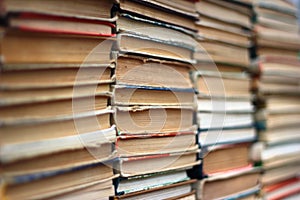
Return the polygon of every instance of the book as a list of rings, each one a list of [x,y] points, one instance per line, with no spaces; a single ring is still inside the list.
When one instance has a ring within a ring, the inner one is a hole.
[[[227,128],[220,129],[216,129],[200,130],[199,136],[198,138],[199,142],[203,147],[216,145],[221,144],[232,144],[246,142],[252,142],[256,141],[257,137],[255,127],[251,126],[253,127],[243,127],[231,128],[225,129]]]
[[[169,88],[192,89],[193,87],[189,74],[189,73],[193,68],[192,64],[171,61],[151,58],[152,57],[147,57],[123,55],[119,55],[117,59],[117,67],[115,71],[116,84],[121,85],[130,85],[143,86],[154,87]],[[179,77],[174,81],[173,77]]]
[[[187,174],[186,171],[178,170],[168,172],[160,173],[149,174],[140,176],[135,176],[127,178],[118,178],[116,185],[117,195],[122,195],[136,192],[137,191],[147,190],[149,189],[158,188],[164,186],[166,186],[185,181],[190,180],[190,179]]]
[[[116,107],[115,110],[114,120],[115,120],[118,130],[121,134],[124,133],[131,134],[152,133],[171,132],[184,131],[188,131],[193,130],[193,107],[156,106],[137,106],[135,107]],[[134,123],[127,120],[129,116]]]
[[[183,199],[186,197],[191,197],[189,198],[194,199],[193,197],[195,192],[192,188],[192,183],[196,182],[196,180],[188,180],[188,181],[177,183],[172,185],[164,186],[157,188],[147,190],[140,192],[138,192],[131,194],[119,196],[116,196],[115,199],[141,199],[139,198],[146,199],[156,198],[161,199]]]
[[[119,172],[122,177],[127,177],[153,173],[159,172],[163,172],[178,169],[191,169],[194,165],[198,165],[202,162],[199,160],[197,160],[197,154],[199,150],[194,150],[192,151],[180,152],[172,153],[168,153],[158,154],[146,156],[122,157],[120,158],[120,162],[117,168]]]
[[[114,127],[110,127],[112,128],[101,130],[97,130],[93,132],[86,132],[80,133],[77,132],[73,135],[62,137],[57,136],[56,138],[45,138],[37,140],[27,141],[19,141],[14,143],[13,141],[9,141],[9,138],[5,138],[3,135],[4,140],[1,146],[1,163],[7,163],[24,159],[32,158],[36,156],[46,155],[53,153],[57,153],[70,150],[78,150],[91,147],[90,148],[94,149],[102,145],[111,143],[115,140],[116,136]],[[106,148],[112,149],[109,145]],[[81,126],[78,123],[77,126]]]
[[[227,129],[231,128],[233,129],[235,128],[250,127],[254,125],[254,120],[251,112],[244,113],[242,112],[238,112],[224,113],[224,111],[220,111],[222,112],[203,112],[197,113],[198,121],[199,126],[200,124],[200,129],[204,130],[217,129]]]
[[[100,2],[100,3],[96,0],[82,1],[78,1],[75,3],[71,1],[60,2],[48,0],[42,3],[37,1],[31,0],[25,3],[25,2],[18,0],[6,0],[1,3],[1,14],[4,15],[8,13],[15,13],[30,12],[40,14],[45,14],[57,16],[71,17],[77,19],[88,19],[95,20],[114,21],[117,19],[112,17],[110,11],[113,6],[113,0],[105,0]]]
[[[145,18],[149,18],[153,20],[167,23],[171,25],[170,28],[177,27],[183,27],[183,28],[191,31],[195,30],[194,24],[194,20],[198,17],[197,13],[188,12],[183,10],[170,5],[170,3],[166,3],[162,1],[136,1],[124,0],[120,0],[118,1],[120,8],[121,12],[125,12],[132,13],[142,16]],[[176,4],[180,6],[180,3]],[[187,4],[189,3],[184,3]]]
[[[222,97],[231,98],[231,97],[240,98],[250,98],[250,92],[249,94],[251,84],[250,79],[246,74],[240,73],[235,73],[225,72],[221,73],[208,71],[206,72],[198,72],[194,74],[195,78],[194,82],[196,90],[197,90],[200,96]]]
[[[230,65],[241,66],[245,66],[243,67],[249,66],[250,62],[249,57],[249,53],[247,49],[247,48],[236,46],[229,45],[225,43],[222,43],[215,41],[200,40],[202,39],[198,40],[199,45],[194,54],[194,59],[200,62],[212,62]]]
[[[135,135],[121,135],[117,137],[116,145],[116,149],[119,155],[129,157],[127,156],[147,155],[151,155],[164,153],[181,152],[196,150],[199,148],[196,142],[196,136],[194,132],[179,132],[177,133],[165,133],[157,134]]]
[[[260,168],[252,168],[244,169],[231,172],[225,173],[219,176],[215,176],[208,178],[202,180],[198,182],[196,187],[199,188],[197,195],[197,199],[207,199],[226,198],[235,197],[235,198],[249,195],[249,194],[256,194],[259,190],[259,186]]]
[[[244,6],[240,6],[240,7],[236,4],[232,4],[229,2],[222,2],[211,0],[204,0],[206,1],[201,1],[196,4],[196,8],[199,13],[206,16],[216,18],[219,20],[229,23],[241,26],[242,27],[250,28],[251,26],[250,18],[244,13],[240,11],[243,7]],[[227,6],[223,6],[227,4],[229,5]]]
[[[115,25],[111,23],[106,21],[102,21],[76,18],[60,16],[55,16],[51,15],[34,13],[23,12],[21,13],[11,14],[7,20],[8,26],[14,28],[22,30],[26,30],[42,32],[50,32],[64,34],[84,35],[97,36],[114,36]]]
[[[49,175],[45,177],[39,177],[39,174],[32,176],[20,178],[19,182],[11,182],[5,186],[5,192],[2,197],[10,199],[38,198],[49,198],[66,193],[71,191],[80,189],[111,180],[114,178],[112,168],[106,165],[101,165],[97,165],[78,168],[75,168],[69,171],[63,172],[63,173],[58,171],[56,175],[55,174]]]
[[[108,181],[101,183],[97,183],[93,185],[77,189],[74,189],[70,191],[48,198],[49,200],[53,200],[58,199],[58,198],[63,200],[73,198],[93,199],[105,199],[110,197],[114,195],[114,188],[112,184],[110,183],[113,181],[109,180]]]
[[[75,36],[34,32],[28,31],[21,31],[9,29],[6,30],[4,35],[1,39],[2,49],[1,54],[3,58],[2,61],[3,64],[29,64],[33,63],[38,64],[73,64],[90,63],[97,64],[110,63],[111,59],[110,56],[113,39],[110,37],[106,38],[87,36]],[[101,43],[101,50],[99,49],[92,55],[88,57],[88,55]],[[28,48],[20,48],[20,46],[25,46]],[[80,51],[76,51],[76,49],[80,49]]]
[[[299,177],[297,177],[289,180],[285,181],[272,185],[264,187],[263,189],[266,193],[265,198],[268,199],[279,199],[289,197],[299,193],[300,189]]]
[[[248,158],[248,157],[250,150],[250,143],[234,143],[236,144],[228,145],[218,145],[206,147],[203,148],[201,154],[202,152],[203,168],[203,172],[205,175],[212,176],[220,175],[225,172],[225,173],[231,170],[247,167],[252,165],[252,164]]]
[[[186,46],[179,45],[175,43],[171,43],[163,40],[160,40],[146,36],[137,34],[128,33],[124,32],[126,33],[121,33],[117,35],[117,47],[120,52],[124,53],[135,54],[153,57],[160,58],[166,58],[171,60],[187,62],[188,64],[192,59],[192,55],[194,47]]]

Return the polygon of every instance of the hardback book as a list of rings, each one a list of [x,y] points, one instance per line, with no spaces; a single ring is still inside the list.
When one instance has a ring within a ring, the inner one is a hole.
[[[50,32],[64,34],[84,35],[97,36],[115,36],[114,32],[115,26],[114,24],[106,21],[101,21],[95,20],[83,19],[71,17],[57,16],[49,14],[44,14],[21,12],[23,13],[15,13],[7,15],[7,23],[9,27],[18,29],[23,30],[27,30],[39,32]]]
[[[202,156],[202,161],[203,173],[208,176],[214,176],[221,175],[228,172],[233,171],[240,168],[244,168],[253,165],[249,159],[250,147],[251,143],[236,143],[229,145],[218,145],[218,144],[211,146],[203,147],[201,152]]]
[[[85,97],[70,99],[65,99],[54,101],[35,103],[14,106],[10,106],[0,107],[1,112],[0,117],[0,123],[4,125],[11,125],[16,124],[38,122],[53,121],[61,119],[67,119],[72,118],[73,114],[78,115],[82,115],[93,112],[101,110],[106,109],[108,105],[109,96],[105,95],[90,97]]]
[[[185,131],[189,131],[194,130],[193,119],[193,112],[194,108],[189,106],[188,107],[168,106],[134,106],[132,107],[115,107],[115,111],[114,118],[119,134],[138,134],[157,133],[172,132]]]
[[[165,133],[158,134],[132,135],[122,135],[118,136],[115,145],[119,156],[125,156],[150,155],[165,153],[180,152],[196,150],[198,149],[198,145],[197,145],[195,132],[189,132]]]
[[[38,141],[43,139],[48,140],[52,140],[56,138],[69,137],[75,136],[79,134],[86,133],[90,133],[98,131],[102,129],[107,129],[111,127],[110,121],[111,109],[107,109],[89,113],[84,113],[80,115],[74,116],[70,116],[63,119],[56,119],[50,121],[46,121],[39,123],[33,123],[15,124],[10,126],[2,124],[0,128],[1,130],[1,145],[10,144],[14,144],[31,142]],[[88,124],[88,126],[81,126],[85,124]],[[22,135],[26,135],[26,137],[22,137]],[[39,133],[43,132],[43,134]]]
[[[275,145],[268,145],[262,142],[258,142],[256,143],[252,146],[251,155],[252,160],[262,163],[262,166],[267,170],[271,168],[292,164],[296,162],[299,162],[300,159],[299,154],[300,150],[300,146],[299,141],[291,141],[288,143],[283,143]]]
[[[16,65],[19,64],[25,65],[26,64],[81,64],[107,64],[111,62],[111,49],[114,42],[113,37],[84,36],[78,35],[68,35],[64,34],[30,31],[23,31],[10,28],[1,31],[2,36],[1,39],[1,54],[3,58],[1,61],[3,65],[12,64]],[[25,47],[27,48],[20,48],[20,46]]]
[[[273,29],[256,25],[255,29],[256,33],[257,42],[259,46],[263,46],[267,47],[284,49],[299,50],[300,43],[299,40],[300,37],[298,33],[292,33],[284,31],[278,30]]]
[[[194,69],[193,65],[188,63],[184,63],[151,58],[151,57],[132,56],[126,55],[119,55],[116,61],[117,62],[117,66],[115,70],[115,77],[117,85],[128,85],[143,86],[163,88],[166,88],[173,89],[171,88],[189,89],[193,88],[189,72]],[[177,79],[174,82],[174,76]]]
[[[189,169],[196,165],[198,165],[202,162],[199,160],[197,160],[197,155],[199,152],[199,150],[192,150],[190,151],[182,152],[168,153],[164,153],[151,155],[141,156],[121,157],[119,162],[116,167],[117,171],[119,172],[122,177],[127,177],[153,173],[162,172],[179,169]]]
[[[193,62],[193,57],[194,47],[180,44],[150,37],[146,35],[141,35],[134,33],[125,32],[117,35],[117,50],[124,54],[134,54],[153,57],[162,59],[166,59],[184,62],[189,63]]]
[[[198,112],[207,112],[211,111],[220,112],[224,111],[229,112],[250,112],[254,110],[254,107],[252,103],[252,98],[229,97],[223,96],[225,97],[208,97],[204,96],[204,97],[200,94],[197,99],[198,108]]]
[[[146,190],[138,192],[125,195],[115,196],[115,199],[127,199],[125,200],[134,199],[149,199],[149,200],[154,198],[157,199],[166,199],[170,200],[179,199],[186,199],[184,198],[191,199],[195,199],[195,191],[192,187],[192,184],[196,182],[196,181],[197,180],[194,179],[190,180],[174,184]]]
[[[299,172],[299,162],[297,162],[290,164],[268,169],[269,170],[264,171],[263,175],[262,173],[261,182],[264,187],[265,186],[274,185],[274,184],[288,180],[298,176]]]
[[[198,124],[199,124],[201,129],[203,130],[220,129],[230,129],[246,127],[251,127],[254,125],[254,121],[252,112],[226,112],[222,111],[220,112],[198,112],[197,115]]]
[[[20,81],[14,83],[10,81],[12,79],[6,79],[7,77],[1,80],[0,84],[4,83],[2,88],[0,86],[0,95],[1,99],[0,102],[0,106],[12,106],[43,102],[56,101],[60,100],[64,100],[72,98],[78,98],[98,96],[111,96],[110,88],[110,84],[106,83],[102,84],[97,84],[79,85],[82,83],[77,84],[73,86],[63,86],[58,83],[56,88],[55,86],[56,82],[52,82],[54,87],[49,89],[47,86],[48,84],[51,88],[50,76],[47,82],[46,78],[44,84],[41,81],[39,85],[33,81],[31,84],[29,79],[27,83],[20,80]],[[66,85],[73,84],[66,81]],[[3,72],[0,76],[2,78]]]
[[[235,97],[246,98],[250,99],[250,93],[251,81],[248,75],[244,73],[225,72],[219,73],[221,72],[207,71],[199,71],[194,74],[194,84],[196,89],[200,96],[227,98]]]
[[[294,195],[296,195],[295,198],[296,199],[300,191],[300,181],[298,176],[295,177],[288,180],[284,181],[271,185],[263,187],[264,198],[267,200],[276,199],[288,199],[290,196],[292,200]]]
[[[32,133],[31,138],[17,139],[18,132],[14,134],[14,136],[9,137],[1,134],[1,163],[10,163],[26,159],[30,159],[38,156],[42,156],[50,154],[56,154],[59,158],[64,154],[60,152],[72,153],[72,150],[85,151],[85,148],[91,148],[91,152],[93,152],[99,147],[110,150],[112,150],[110,144],[115,141],[116,137],[115,126],[107,129],[99,129],[102,127],[98,127],[98,129],[93,132],[80,132],[80,128],[74,133],[67,133],[69,132],[61,133],[59,132],[54,135],[47,136],[43,137],[39,132],[40,135],[36,136]],[[81,120],[75,125],[80,126]],[[102,152],[106,155],[107,150],[105,150]],[[95,120],[96,118],[91,119]]]
[[[175,106],[194,106],[194,90],[192,89],[167,88],[157,87],[149,87],[125,85],[117,85],[113,87],[112,105],[125,106],[143,105],[148,106],[152,105],[155,106],[159,105],[164,106],[164,105]]]
[[[38,173],[36,174],[26,176],[22,176],[17,179],[13,180],[9,180],[6,182],[5,189],[4,193],[2,194],[2,198],[9,199],[32,199],[51,198],[60,195],[65,194],[72,191],[78,190],[92,186],[98,184],[103,184],[106,182],[111,182],[113,178],[118,177],[114,174],[110,163],[105,164],[96,164],[83,167],[72,168],[66,171],[64,170],[58,170],[52,173],[42,175]]]
[[[200,21],[196,22],[196,28],[197,26],[199,36],[207,40],[216,41],[243,47],[250,47],[252,44],[250,39],[251,35],[251,34],[245,31],[245,32],[235,30],[234,27],[232,30],[231,28],[219,23],[213,23],[208,20],[204,17],[204,21],[201,16]]]
[[[25,3],[24,1],[20,0],[6,0],[1,2],[1,14],[4,15],[7,13],[26,13],[45,14],[55,16],[59,16],[68,17],[76,19],[83,19],[109,21],[114,21],[117,19],[111,15],[111,10],[113,6],[114,0],[104,0],[99,2],[98,0],[91,0],[87,1],[83,0],[80,0],[74,3],[73,1],[66,1],[62,2],[58,1],[53,1],[49,0],[41,2],[33,0],[30,0]]]
[[[180,44],[183,46],[190,46],[195,47],[197,44],[194,39],[194,32],[183,29],[185,28],[180,28],[176,29],[170,28],[170,25],[153,19],[145,18],[142,16],[120,11],[118,14],[118,19],[116,22],[117,33],[134,33],[138,35],[142,35],[161,40],[170,43],[176,44]],[[179,2],[185,2],[184,0]]]
[[[237,199],[243,197],[250,196],[259,192],[259,186],[260,168],[247,167],[243,169],[239,169],[235,171],[221,174],[218,176],[213,176],[206,178],[202,180],[197,182],[197,199],[205,200],[206,199]]]
[[[256,14],[256,23],[262,25],[262,26],[278,30],[280,30],[293,33],[297,33],[298,29],[296,13],[289,13],[279,12],[271,9],[260,7],[259,6],[254,4],[254,11]]]
[[[286,1],[276,0],[256,0],[252,3],[254,3],[254,5],[260,7],[258,8],[263,8],[268,9],[274,11],[275,11],[278,13],[283,13],[296,16],[297,10],[297,8],[292,4]]]
[[[169,24],[169,28],[178,29],[182,28],[186,29],[190,31],[195,31],[194,21],[198,18],[198,15],[193,8],[191,8],[194,2],[182,1],[178,1],[170,3],[168,2],[156,0],[150,1],[145,1],[123,0],[119,0],[118,2],[121,12],[132,13],[135,15],[141,16],[144,18],[154,20],[160,22]]]
[[[256,130],[255,127],[251,126],[247,126],[243,127],[231,128],[226,129],[226,128],[221,129],[216,129],[200,130],[198,140],[202,147],[211,146],[221,144],[230,144],[248,142],[253,142],[257,140]]]
[[[191,180],[190,179],[185,170],[175,170],[173,171],[172,171],[161,173],[148,174],[144,175],[134,176],[126,178],[120,177],[117,179],[115,184],[116,188],[116,192],[118,196],[136,192],[146,190],[157,188],[174,184],[189,180]]]
[[[249,53],[248,49],[244,47],[234,46],[229,44],[223,43],[216,41],[208,41],[207,39],[197,38],[197,40],[199,44],[196,49],[194,53],[194,59],[198,61],[199,62],[210,62],[210,63],[214,62],[218,64],[223,64],[237,66],[249,67],[250,64]]]
[[[198,12],[202,15],[213,18],[228,23],[240,26],[240,27],[251,28],[251,23],[250,19],[251,13],[249,7],[229,1],[223,2],[225,1],[208,0],[204,0],[206,1],[201,1],[196,4],[196,8]]]
[[[112,180],[108,180],[108,181],[92,184],[94,185],[87,186],[83,186],[82,188],[74,189],[69,191],[46,199],[52,200],[61,199],[61,200],[65,200],[74,198],[91,199],[108,199],[113,196],[114,196],[114,188],[112,182]]]

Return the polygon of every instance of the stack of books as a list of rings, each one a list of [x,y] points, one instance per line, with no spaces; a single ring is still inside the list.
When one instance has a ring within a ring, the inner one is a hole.
[[[113,111],[109,105],[111,95],[110,88],[112,81],[111,75],[114,65],[110,57],[110,50],[114,41],[108,37],[113,36],[114,22],[116,18],[111,18],[111,9],[114,3],[109,0],[99,1],[95,0],[85,1],[54,1],[50,0],[40,1],[30,0],[26,1],[12,0],[1,1],[1,63],[0,86],[0,151],[1,173],[1,199],[72,199],[76,198],[91,199],[107,199],[114,194],[112,179],[116,177],[111,166],[114,160],[115,155],[112,144],[116,138],[115,128],[110,122],[110,118]],[[96,48],[100,43],[107,40],[105,48]]]
[[[116,148],[120,160],[116,167],[117,171],[121,176],[115,180],[116,192],[115,199],[195,199],[195,191],[191,185],[197,181],[189,177],[186,170],[201,163],[197,158],[199,151],[196,139],[196,130],[193,119],[195,106],[193,86],[188,73],[193,69],[193,62],[192,57],[196,44],[191,37],[195,34],[194,21],[198,18],[193,1],[161,1],[157,0],[147,1],[120,0],[116,6],[114,11],[119,18],[116,22],[117,26],[117,41],[116,48],[117,54],[115,74],[116,83],[113,88],[113,94],[112,103],[115,111],[114,118],[118,133],[117,137]]]
[[[199,142],[202,149],[203,179],[198,182],[197,191],[198,199],[219,199],[244,198],[254,199],[259,191],[260,187],[259,183],[260,169],[253,166],[253,162],[249,160],[250,147],[256,139],[256,135],[253,118],[254,108],[252,104],[250,66],[250,48],[252,47],[251,38],[251,21],[252,13],[250,4],[238,1],[228,1],[204,0],[197,3],[196,9],[200,14],[199,20],[196,24],[198,31],[198,38],[199,45],[195,57],[198,62],[197,67],[198,71],[193,74],[193,79],[197,93],[198,105]]]
[[[258,108],[256,115],[259,134],[259,142],[253,147],[253,159],[260,163],[264,169],[264,173],[262,176],[263,194],[265,199],[279,199],[287,197],[297,198],[296,194],[299,194],[300,188],[299,169],[300,159],[299,155],[300,151],[299,121],[300,111],[300,92],[299,87],[300,73],[299,68],[300,64],[299,59],[300,42],[299,29],[296,16],[296,8],[292,5],[284,1],[279,1],[255,1],[254,8],[257,17],[255,28],[256,33],[257,65],[257,76],[253,83],[253,88],[257,95],[257,99],[256,103]]]

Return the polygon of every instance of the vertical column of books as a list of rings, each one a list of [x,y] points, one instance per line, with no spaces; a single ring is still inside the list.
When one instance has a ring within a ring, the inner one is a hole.
[[[252,96],[250,91],[251,81],[249,72],[250,64],[251,32],[251,5],[237,1],[226,1],[205,0],[198,2],[196,7],[200,15],[199,22],[197,22],[199,46],[194,58],[198,61],[198,71],[193,74],[194,83],[198,94],[198,123],[200,128],[199,141],[202,151],[203,179],[198,182],[197,189],[198,199],[224,199],[249,198],[254,199],[260,189],[259,179],[260,175],[260,169],[254,166],[252,161],[249,158],[250,148],[252,144],[256,139],[256,135],[253,118],[254,108],[252,104]]]
[[[108,36],[112,36],[113,20],[110,12],[113,5],[112,1],[52,1],[48,0],[42,1],[29,1],[8,0],[1,2],[1,43],[0,104],[0,151],[1,173],[1,199],[72,199],[76,198],[91,199],[104,199],[114,195],[112,180],[115,176],[110,165],[114,156],[112,143],[115,139],[116,132],[110,121],[110,116],[113,111],[109,108],[111,76],[113,64],[110,58],[110,51],[113,41]],[[100,48],[96,48],[102,42],[106,44]]]
[[[299,167],[300,159],[299,154],[300,150],[299,123],[300,100],[299,95],[300,66],[299,57],[300,42],[299,29],[296,16],[297,11],[295,7],[289,3],[275,0],[277,1],[254,1],[254,10],[256,14],[256,23],[254,28],[256,35],[257,69],[257,78],[254,82],[254,88],[257,93],[257,105],[258,109],[256,115],[259,134],[259,142],[253,147],[253,159],[263,166],[264,172],[262,176],[262,194],[264,199],[299,198],[300,184],[299,174],[300,172]]]
[[[197,16],[194,7],[194,3],[189,1],[138,1],[120,0],[116,6],[116,11],[118,16],[117,25],[117,47],[118,53],[115,73],[116,81],[113,91],[113,103],[115,111],[114,117],[118,133],[116,147],[120,161],[117,169],[121,176],[116,181],[116,199],[164,199],[173,198],[179,199],[184,198],[195,199],[195,192],[190,185],[197,180],[189,179],[186,170],[200,164],[197,160],[198,148],[193,121],[194,105],[194,90],[188,73],[192,68],[192,55],[195,45],[190,35],[194,33],[194,22]]]

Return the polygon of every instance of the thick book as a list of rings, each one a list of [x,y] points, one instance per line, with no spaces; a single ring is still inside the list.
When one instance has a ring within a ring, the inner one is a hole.
[[[151,155],[165,153],[177,152],[190,151],[198,149],[198,145],[197,145],[195,132],[179,132],[177,133],[165,133],[157,134],[135,135],[122,135],[118,136],[115,144],[118,155],[122,157],[127,156],[147,155]]]
[[[142,35],[172,43],[195,47],[197,44],[192,36],[196,33],[191,33],[192,35],[179,31],[182,29],[170,29],[170,25],[159,21],[146,18],[129,13],[125,13],[121,12],[122,13],[118,13],[118,19],[116,22],[116,28],[118,33],[134,33],[140,35]]]
[[[114,120],[120,135],[121,134],[125,133],[129,134],[154,133],[173,132],[186,131],[194,130],[193,121],[193,107],[187,106],[188,107],[168,106],[134,106],[132,107],[114,107],[115,111]]]
[[[229,171],[250,166],[252,165],[251,161],[249,160],[249,156],[251,143],[235,143],[237,144],[225,145],[216,145],[202,148],[202,159],[203,173],[208,176],[214,176],[229,172]]]
[[[115,85],[113,88],[112,105],[125,106],[143,105],[148,106],[152,105],[155,106],[161,105],[160,106],[168,105],[171,106],[194,106],[194,90],[189,88],[188,89],[174,88],[168,88],[143,86],[125,85]]]
[[[255,30],[257,39],[257,43],[259,46],[263,46],[267,47],[284,49],[291,50],[299,50],[300,42],[300,37],[298,33],[292,33],[273,29],[256,25]]]
[[[92,97],[91,96],[85,97],[56,100],[45,102],[33,103],[21,105],[13,106],[0,107],[1,112],[0,117],[0,124],[5,125],[14,125],[27,123],[40,122],[59,120],[69,118],[74,115],[80,115],[86,113],[93,113],[97,111],[105,109],[108,105],[108,101],[110,97],[106,95]]]
[[[70,17],[56,16],[43,14],[29,13],[20,13],[16,14],[8,15],[7,20],[8,26],[14,28],[21,30],[26,30],[40,32],[45,32],[65,34],[83,35],[96,36],[114,36],[115,25],[109,22],[103,21],[83,19],[74,18]]]
[[[262,142],[258,142],[253,145],[251,151],[251,159],[257,162],[261,162],[264,169],[268,169],[286,165],[291,164],[297,162],[299,162],[300,158],[299,154],[300,150],[300,145],[298,141],[293,141],[293,142],[278,144],[280,145],[269,146],[265,144]]]
[[[295,195],[299,194],[300,190],[300,179],[299,177],[295,177],[288,180],[277,183],[263,188],[264,198],[267,200],[287,199],[290,197],[293,199],[293,195]]]
[[[172,88],[190,89],[194,87],[193,86],[191,81],[189,72],[194,68],[192,64],[171,61],[151,58],[147,57],[123,55],[119,55],[116,61],[117,65],[115,72],[116,82],[117,85],[126,85],[147,86],[151,87]],[[174,76],[177,79],[174,82]]]
[[[226,173],[221,174],[218,176],[213,176],[202,180],[198,182],[197,189],[197,198],[206,200],[207,199],[220,199],[218,198],[226,199],[231,197],[246,196],[245,194],[257,193],[259,190],[260,168],[245,167],[246,168]]]
[[[219,20],[229,23],[250,29],[251,27],[251,23],[249,14],[251,13],[249,11],[250,9],[244,6],[240,6],[231,2],[225,1],[227,2],[222,2],[211,0],[204,0],[206,1],[201,1],[196,4],[196,8],[198,12],[202,15],[218,19]],[[241,8],[246,10],[246,12],[240,12]],[[248,14],[246,13],[248,10]]]
[[[226,112],[222,111],[220,112],[203,112],[197,113],[197,120],[199,125],[202,130],[207,130],[226,129],[232,129],[244,127],[253,127],[254,123],[254,118],[253,120],[252,112]]]
[[[273,185],[277,183],[282,182],[297,176],[299,173],[299,164],[300,162],[296,162],[291,164],[268,169],[267,171],[266,169],[262,175],[261,180],[262,185],[266,186],[271,185]]]
[[[94,64],[106,64],[111,62],[111,50],[114,38],[112,37],[84,36],[78,35],[70,35],[55,33],[51,33],[31,31],[22,31],[9,28],[3,32],[2,31],[1,44],[2,64],[42,64]],[[27,47],[25,48],[19,48],[21,47]]]
[[[251,126],[247,126],[243,127],[229,128],[218,129],[200,130],[198,138],[198,140],[202,147],[218,145],[223,144],[230,144],[246,142],[253,142],[257,140],[256,130],[255,127]]]
[[[167,41],[147,36],[148,35],[142,35],[134,33],[129,33],[125,32],[117,35],[117,48],[121,53],[128,54],[132,54],[146,56],[163,59],[167,59],[171,60],[184,62],[189,63],[193,62],[193,55],[194,47],[174,42]]]
[[[199,36],[207,40],[216,41],[243,47],[249,48],[252,44],[250,39],[251,35],[251,34],[246,32],[244,33],[242,32],[240,33],[236,31],[226,27],[227,26],[224,27],[220,25],[207,22],[203,22],[201,17],[201,19],[196,24],[198,31]]]
[[[0,95],[1,99],[0,102],[0,106],[8,106],[24,104],[36,103],[43,102],[47,102],[55,100],[63,100],[73,98],[77,98],[91,96],[89,97],[102,95],[105,96],[110,96],[111,94],[109,91],[110,84],[100,84],[98,85],[94,85],[74,86],[77,88],[69,87],[48,88],[30,89],[22,88],[21,85],[22,90],[10,90],[0,89]],[[76,90],[76,95],[74,91],[74,90]]]
[[[7,65],[3,66],[3,70],[0,75],[1,79],[0,82],[1,86],[0,89],[4,91],[7,90],[14,90],[18,93],[18,90],[43,89],[49,89],[54,88],[63,90],[63,87],[68,87],[93,86],[95,87],[99,84],[99,87],[103,87],[100,84],[107,84],[112,83],[111,72],[114,66],[109,64],[92,66],[83,66],[82,68],[79,66],[75,67],[70,67],[63,65],[58,67],[54,65],[50,66],[39,66],[28,64],[27,66],[23,65]]]
[[[211,97],[232,98],[230,97],[241,98],[250,98],[251,93],[250,95],[251,80],[248,75],[244,73],[225,72],[219,73],[221,72],[207,71],[199,71],[194,74],[194,86],[197,91],[200,95]]]
[[[198,61],[199,62],[210,62],[210,63],[214,62],[218,64],[225,64],[229,65],[238,66],[249,67],[250,65],[249,52],[247,48],[243,47],[236,46],[228,44],[215,41],[210,41],[206,39],[198,38],[197,40],[199,44],[197,48],[194,53],[194,59]]]
[[[252,103],[252,98],[226,97],[227,96],[221,97],[209,97],[203,96],[200,94],[197,99],[198,108],[198,112],[208,112],[212,111],[219,112],[251,112],[255,109]]]
[[[64,194],[71,191],[77,190],[97,184],[103,183],[111,180],[118,176],[113,174],[113,171],[111,166],[107,164],[94,164],[94,165],[82,167],[74,168],[68,171],[59,171],[49,174],[45,176],[41,176],[38,174],[21,177],[13,182],[8,182],[5,186],[5,190],[3,195],[2,193],[2,198],[13,199],[33,199],[50,198],[59,195]]]
[[[170,185],[181,182],[185,181],[190,180],[185,170],[175,170],[173,171],[165,172],[161,173],[157,173],[144,175],[135,176],[126,178],[120,177],[117,179],[115,184],[116,190],[116,194],[119,195],[123,195],[140,191],[152,189]]]
[[[85,0],[81,0],[74,2],[70,0],[64,1],[55,1],[47,0],[42,2],[33,0],[30,0],[25,2],[21,0],[5,0],[1,2],[1,14],[4,15],[7,13],[15,13],[30,12],[40,14],[46,14],[54,16],[59,16],[70,17],[76,19],[86,19],[95,20],[110,21],[114,21],[117,19],[111,16],[111,9],[113,6],[114,0],[102,0],[104,1],[92,0],[87,1]]]
[[[192,13],[179,8],[175,6],[169,5],[173,3],[170,3],[162,1],[142,1],[118,0],[118,2],[121,12],[131,13],[142,16],[144,18],[149,18],[149,19],[170,24],[170,28],[178,29],[176,27],[181,27],[188,30],[193,31],[195,30],[194,21],[197,19],[198,15],[196,12]],[[181,3],[177,4],[178,5]]]
[[[145,156],[141,156],[121,157],[119,162],[117,166],[118,171],[122,177],[127,177],[160,172],[164,172],[179,169],[189,169],[196,165],[200,164],[202,162],[199,160],[197,160],[197,155],[199,152],[199,150],[194,150],[190,151],[182,152],[168,153],[158,154]]]
[[[186,181],[182,182],[173,184],[151,189],[125,195],[116,196],[115,199],[122,199],[126,200],[135,199],[154,199],[152,198],[159,199],[166,199],[171,200],[180,199],[184,199],[187,197],[190,199],[195,199],[195,190],[193,190],[192,185],[197,180],[193,179]]]
[[[115,126],[107,129],[101,129],[91,132],[76,132],[67,136],[62,136],[63,134],[56,133],[56,135],[51,138],[42,137],[42,135],[31,140],[32,141],[24,139],[25,141],[11,137],[5,137],[5,135],[1,136],[4,140],[1,140],[1,153],[0,151],[1,159],[1,163],[9,163],[20,160],[25,159],[33,158],[37,156],[40,156],[57,153],[59,155],[60,152],[75,150],[78,150],[86,148],[90,148],[94,151],[96,147],[101,147],[101,145],[110,144],[115,141],[116,135]],[[76,126],[80,126],[80,122],[77,122]],[[91,119],[95,120],[96,118]],[[80,131],[80,127],[78,129]],[[109,149],[109,145],[107,145]]]
[[[67,192],[59,194],[49,198],[46,199],[50,200],[58,200],[56,199],[64,200],[80,198],[81,199],[108,199],[113,196],[114,196],[114,188],[111,180],[109,180],[102,183],[98,183],[88,186],[84,186],[81,188],[75,188]]]

